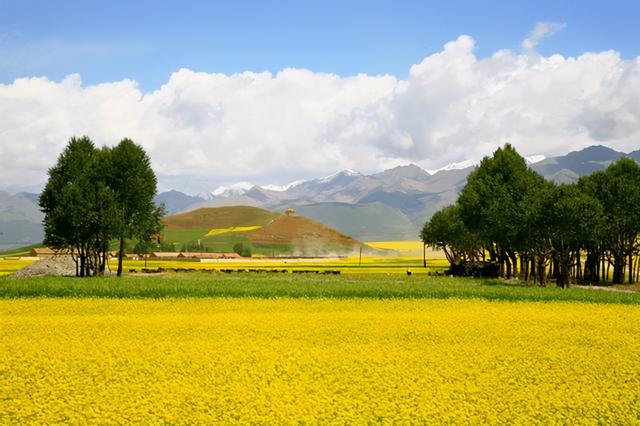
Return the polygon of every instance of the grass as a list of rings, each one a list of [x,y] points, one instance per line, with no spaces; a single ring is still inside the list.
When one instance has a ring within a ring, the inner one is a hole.
[[[222,252],[233,252],[234,245],[240,242],[247,246],[251,247],[253,253],[268,256],[292,254],[292,246],[285,244],[260,245],[252,244],[246,234],[247,232],[254,231],[260,228],[259,226],[246,227],[207,229],[166,229],[163,231],[165,242],[174,246],[177,252],[187,246],[197,247],[199,243],[199,251]],[[194,247],[188,251],[197,251]]]
[[[565,301],[599,303],[640,304],[640,293],[624,293],[597,291],[573,288],[567,289],[515,286],[505,284],[501,281],[464,278],[371,275],[335,276],[280,274],[272,275],[249,273],[226,274],[202,273],[170,274],[163,276],[126,276],[122,278],[97,278],[85,279],[54,277],[39,277],[24,279],[15,279],[8,277],[0,277],[0,298],[58,298],[77,297],[104,298],[195,298],[207,297],[252,298],[311,298],[348,299],[357,298],[380,299],[474,299],[510,301]]]

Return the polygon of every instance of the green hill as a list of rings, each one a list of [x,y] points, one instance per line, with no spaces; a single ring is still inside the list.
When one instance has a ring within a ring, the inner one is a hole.
[[[311,256],[352,253],[358,250],[362,243],[318,222],[299,216],[290,216],[248,206],[235,206],[233,207],[205,208],[164,218],[165,228],[163,232],[165,247],[169,246],[178,251],[194,251],[231,252],[235,244],[240,242],[251,247],[253,253],[270,256],[279,255],[294,255]]]

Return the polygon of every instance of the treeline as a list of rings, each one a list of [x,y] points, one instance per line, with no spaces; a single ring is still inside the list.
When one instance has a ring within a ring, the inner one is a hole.
[[[48,171],[49,179],[39,199],[39,204],[44,214],[45,244],[53,249],[70,251],[76,264],[76,276],[102,275],[106,271],[110,245],[115,242],[119,245],[117,275],[121,275],[125,240],[135,238],[139,244],[151,244],[152,237],[160,232],[163,209],[155,206],[153,199],[156,193],[157,180],[144,149],[129,139],[123,139],[117,146],[97,148],[88,137],[73,137],[57,160],[57,164]]]
[[[525,161],[510,144],[495,151],[492,157],[485,157],[478,168],[471,172],[456,204],[439,211],[424,225],[420,236],[425,244],[443,250],[453,270],[478,272],[487,265],[494,266],[499,275],[506,278],[516,277],[546,285],[549,278],[554,278],[558,286],[564,287],[575,281],[595,283],[607,280],[612,272],[612,283],[637,282],[640,275],[639,249],[640,227],[640,166],[632,159],[622,157],[606,169],[580,178],[576,184],[556,184],[546,180],[539,174],[528,168]]]

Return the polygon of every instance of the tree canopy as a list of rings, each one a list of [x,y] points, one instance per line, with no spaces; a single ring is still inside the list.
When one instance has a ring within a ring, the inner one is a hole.
[[[482,160],[481,165],[471,172],[456,204],[438,212],[424,225],[421,236],[424,243],[444,250],[447,258],[452,265],[462,262],[477,261],[481,256],[472,253],[488,253],[489,261],[499,264],[501,275],[507,278],[514,276],[535,280],[542,285],[546,284],[547,276],[551,275],[559,286],[567,286],[573,279],[594,282],[609,279],[608,268],[613,265],[613,283],[623,283],[626,275],[630,283],[634,282],[640,273],[638,256],[640,231],[640,166],[630,158],[621,158],[606,169],[581,178],[577,184],[556,185],[527,167],[525,160],[508,144]]]
[[[99,275],[105,272],[110,244],[114,240],[120,241],[118,276],[121,272],[125,238],[135,238],[141,241],[147,241],[160,230],[162,211],[152,202],[156,192],[156,178],[146,154],[141,147],[126,138],[114,148],[105,147],[98,149],[87,136],[79,138],[72,137],[55,164],[49,171],[49,179],[39,199],[39,204],[45,216],[45,244],[55,249],[70,251],[77,265],[76,275],[81,276]]]

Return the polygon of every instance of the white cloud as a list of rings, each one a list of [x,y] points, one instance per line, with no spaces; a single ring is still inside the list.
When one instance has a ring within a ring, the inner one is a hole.
[[[593,144],[604,144],[620,150],[638,149],[640,138],[640,58],[622,60],[617,52],[587,53],[578,57],[544,56],[501,51],[485,59],[475,58],[473,38],[463,35],[410,69],[406,81],[390,76],[361,75],[346,77],[300,69],[286,69],[276,74],[247,72],[239,74],[198,73],[183,68],[172,75],[164,86],[151,93],[142,93],[134,82],[129,80],[84,87],[76,74],[56,83],[45,78],[20,79],[0,87],[0,187],[38,185],[46,181],[46,174],[71,135],[89,135],[99,144],[114,144],[126,136],[143,145],[149,153],[163,189],[173,188],[195,192],[209,191],[223,184],[239,181],[282,184],[296,179],[315,177],[348,168],[371,173],[387,167],[414,162],[430,170],[465,160],[476,161],[508,141],[524,154],[556,155]]]
[[[525,50],[533,50],[538,44],[542,39],[551,37],[556,33],[561,30],[566,26],[564,23],[558,22],[538,22],[529,36],[523,41],[522,46]]]

